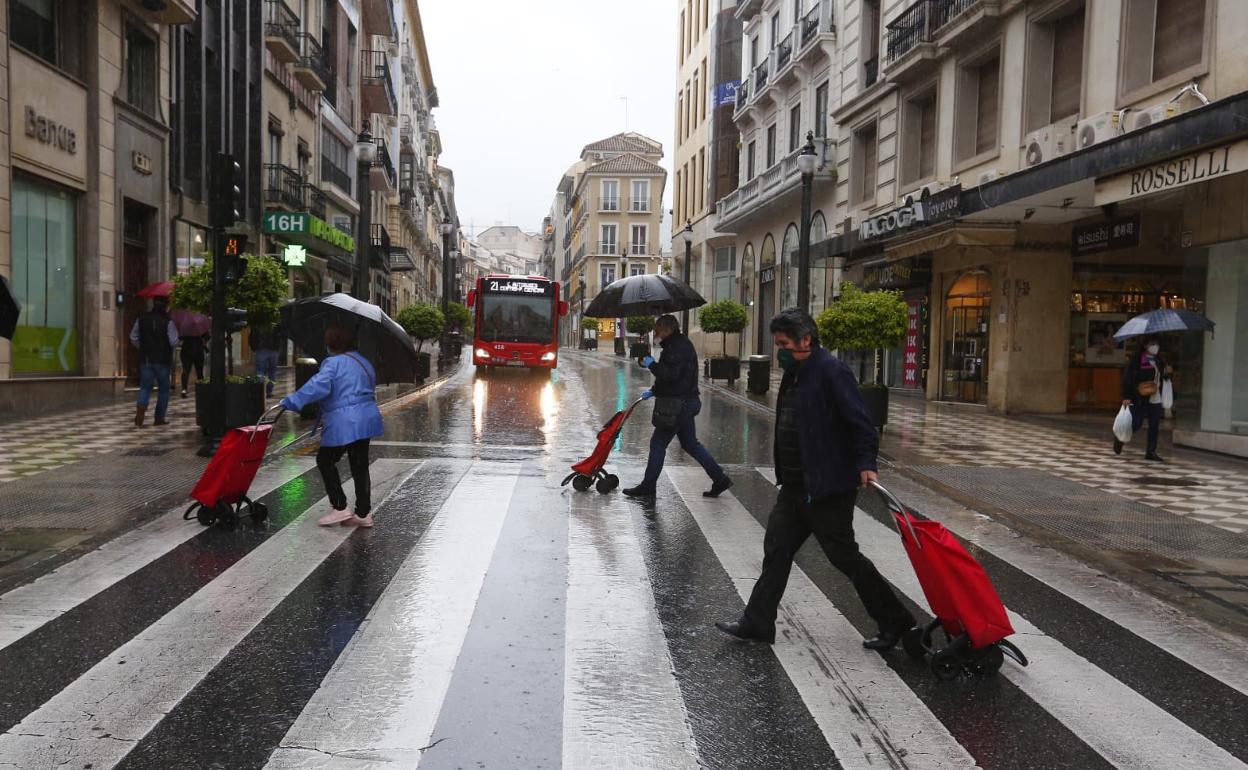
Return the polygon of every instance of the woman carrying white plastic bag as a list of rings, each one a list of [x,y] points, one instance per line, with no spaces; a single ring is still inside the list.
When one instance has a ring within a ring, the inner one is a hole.
[[[1123,405],[1115,419],[1113,425],[1113,432],[1116,439],[1123,444],[1129,443],[1133,433],[1133,417],[1129,406]]]

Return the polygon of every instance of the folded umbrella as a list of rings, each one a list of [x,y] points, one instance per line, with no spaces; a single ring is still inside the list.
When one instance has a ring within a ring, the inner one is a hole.
[[[1197,331],[1213,331],[1215,323],[1199,313],[1187,310],[1163,308],[1135,316],[1124,323],[1114,334],[1115,339],[1122,340],[1129,338],[1168,332]]]
[[[690,287],[668,275],[644,274],[624,278],[611,283],[598,294],[586,309],[584,314],[591,317],[612,318],[670,313],[691,309],[706,304],[706,300]]]
[[[170,312],[170,316],[180,337],[196,337],[211,332],[211,317],[183,309],[176,309]]]
[[[138,292],[136,296],[147,298],[153,298],[159,296],[169,297],[173,289],[173,283],[165,280],[148,285]]]
[[[325,332],[329,327],[339,326],[352,330],[356,339],[358,352],[370,361],[376,369],[379,383],[410,383],[416,380],[418,360],[415,344],[402,327],[377,306],[364,302],[342,293],[292,301],[281,308],[283,328],[297,345],[311,356],[322,360],[328,355],[324,343]]]
[[[21,303],[17,298],[8,280],[0,275],[0,336],[11,340],[14,336],[17,323],[21,310]]]

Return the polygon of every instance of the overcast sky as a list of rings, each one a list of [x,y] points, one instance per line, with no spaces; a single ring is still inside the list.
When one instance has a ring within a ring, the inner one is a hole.
[[[496,223],[513,224],[536,233],[554,197],[557,182],[585,144],[625,130],[625,96],[628,113],[627,127],[663,143],[668,178],[663,212],[670,209],[676,67],[676,3],[669,0],[428,0],[419,3],[440,106],[433,112],[445,147],[440,163],[454,170],[459,221],[473,235]]]

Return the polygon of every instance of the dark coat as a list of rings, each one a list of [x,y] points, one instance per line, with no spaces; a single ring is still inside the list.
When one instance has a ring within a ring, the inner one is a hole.
[[[879,436],[860,394],[856,379],[847,365],[819,346],[795,372],[785,372],[780,388],[795,384],[798,400],[799,436],[805,491],[812,500],[860,487],[860,471],[876,471]]]
[[[652,390],[655,396],[674,396],[684,398],[691,398],[699,396],[698,381],[698,364],[696,348],[684,334],[678,332],[670,335],[660,343],[662,350],[662,356],[650,365],[649,369],[656,378]]]
[[[280,351],[286,337],[279,326],[270,327],[255,327],[251,329],[249,336],[249,349],[254,352],[264,350]]]
[[[1170,378],[1165,373],[1167,366],[1165,361],[1160,355],[1154,356],[1156,368],[1142,366],[1143,353],[1135,352],[1131,356],[1122,377],[1121,384],[1122,399],[1134,401],[1140,399],[1137,387],[1139,383],[1155,381],[1155,371],[1161,370],[1163,380]]]

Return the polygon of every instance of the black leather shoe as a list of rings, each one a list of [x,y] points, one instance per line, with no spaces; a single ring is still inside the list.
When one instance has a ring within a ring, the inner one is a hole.
[[[863,647],[870,650],[887,651],[896,645],[901,637],[901,633],[890,631],[881,631],[877,636],[863,640]]]
[[[634,487],[623,489],[622,492],[625,496],[632,498],[653,498],[657,492],[654,488],[639,485]]]
[[[737,640],[770,644],[774,643],[774,632],[770,635],[765,635],[761,633],[745,618],[736,621],[724,622],[716,622],[714,627]]]
[[[1159,462],[1164,462],[1163,458],[1155,452],[1149,452],[1145,454],[1145,459],[1147,460]]]
[[[1115,439],[1113,443],[1113,450],[1116,455],[1121,455],[1124,445],[1122,441]]]
[[[733,483],[729,477],[725,476],[714,482],[710,490],[703,492],[703,496],[709,498],[713,498],[717,497],[725,491],[732,487]]]

